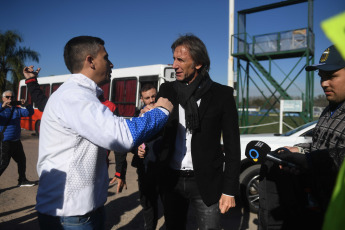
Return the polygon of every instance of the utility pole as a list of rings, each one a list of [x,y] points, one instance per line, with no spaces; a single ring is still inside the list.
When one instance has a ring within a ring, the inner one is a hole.
[[[233,46],[232,35],[233,37],[234,31],[234,1],[236,0],[229,0],[229,43],[228,62],[228,86],[234,87],[234,80],[233,61],[233,57],[231,54],[231,50]]]

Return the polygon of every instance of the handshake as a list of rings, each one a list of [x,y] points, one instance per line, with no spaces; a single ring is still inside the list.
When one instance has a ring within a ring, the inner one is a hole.
[[[140,110],[140,116],[145,113],[152,109],[160,107],[164,108],[170,112],[168,113],[171,113],[173,109],[173,105],[172,104],[168,99],[164,98],[159,98],[157,102],[154,104],[150,104],[146,105],[143,109]]]

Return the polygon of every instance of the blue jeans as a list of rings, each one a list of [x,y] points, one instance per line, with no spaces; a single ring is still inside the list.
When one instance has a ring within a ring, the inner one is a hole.
[[[81,216],[52,216],[44,214],[38,212],[38,217],[39,225],[41,230],[104,230],[105,228],[104,223],[105,225],[105,210],[103,206],[91,212]]]
[[[167,230],[182,230],[186,229],[188,210],[189,204],[193,205],[196,212],[196,217],[199,229],[201,230],[212,229],[214,230],[221,229],[220,222],[221,215],[218,202],[208,207],[203,201],[200,195],[194,176],[187,176],[189,177],[179,176],[175,177],[171,174],[166,181],[170,181],[167,183],[172,183],[175,185],[173,187],[165,186],[164,191],[162,197],[164,209],[165,222]]]

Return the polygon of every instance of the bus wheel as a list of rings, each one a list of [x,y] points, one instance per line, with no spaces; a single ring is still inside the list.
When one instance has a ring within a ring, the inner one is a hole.
[[[42,121],[38,120],[35,124],[35,131],[37,136],[39,136],[40,130],[40,122]]]

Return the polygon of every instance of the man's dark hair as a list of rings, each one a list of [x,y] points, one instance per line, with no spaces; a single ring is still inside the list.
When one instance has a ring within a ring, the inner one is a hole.
[[[181,35],[171,46],[173,52],[175,51],[176,47],[183,45],[184,46],[188,49],[193,60],[195,65],[197,65],[201,64],[202,66],[200,70],[199,69],[199,73],[208,72],[210,68],[210,61],[208,53],[205,45],[199,38],[192,34]]]
[[[87,36],[77,36],[79,37],[75,37],[68,41],[64,48],[64,58],[66,66],[71,73],[78,73],[82,70],[84,61],[87,55],[90,55],[96,57],[100,49],[100,46],[104,46],[104,44],[105,44],[103,40],[97,37]]]
[[[140,90],[140,94],[142,97],[142,92],[145,92],[151,89],[156,89],[157,90],[155,86],[154,85],[150,83],[147,83],[143,85]]]

